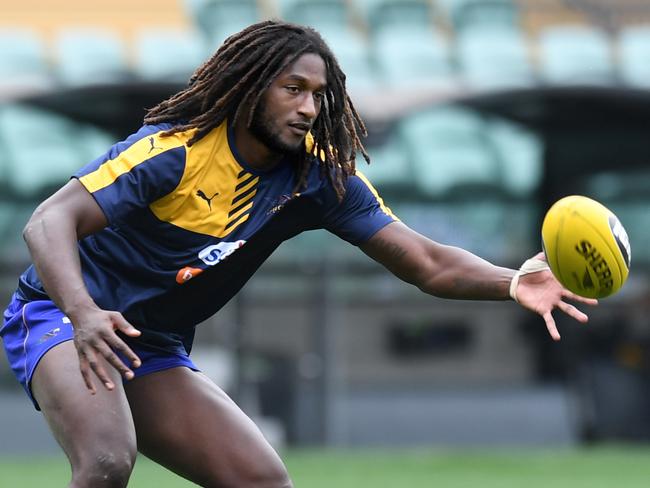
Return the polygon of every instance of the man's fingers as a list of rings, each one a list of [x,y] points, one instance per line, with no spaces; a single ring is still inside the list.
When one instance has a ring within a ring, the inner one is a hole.
[[[139,357],[133,352],[131,348],[118,337],[114,334],[111,334],[111,336],[104,339],[108,342],[112,349],[121,353],[125,356],[134,368],[141,366],[141,361]],[[123,371],[119,368],[116,368],[121,372]],[[120,359],[120,363],[123,364],[121,361]]]
[[[91,354],[86,354],[86,359],[90,368],[99,379],[105,387],[105,388],[109,390],[113,390],[115,385],[106,371],[101,361],[97,356],[94,350]]]
[[[543,314],[543,318],[545,321],[547,329],[553,340],[558,341],[562,338],[561,337],[557,328],[554,320],[550,311]]]
[[[115,328],[126,335],[130,337],[137,337],[141,335],[141,332],[124,319],[121,315],[120,315],[115,318],[114,322]]]
[[[89,363],[85,353],[83,352],[79,352],[79,356],[80,370],[83,380],[88,390],[94,395],[96,391],[94,384],[91,377],[91,371]]]
[[[580,322],[584,323],[588,322],[588,316],[582,312],[572,305],[565,302],[561,302],[557,305],[559,309],[571,317]]]
[[[96,348],[109,364],[113,367],[124,377],[129,380],[134,377],[134,373],[123,362],[106,343],[101,343],[96,346]]]
[[[567,298],[571,300],[593,306],[598,305],[598,300],[593,298],[586,298],[578,295],[568,290],[564,290],[563,294],[562,294],[564,298]]]

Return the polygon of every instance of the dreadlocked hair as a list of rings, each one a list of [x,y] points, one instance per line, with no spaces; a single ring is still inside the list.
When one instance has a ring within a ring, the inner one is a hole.
[[[346,78],[335,57],[318,32],[308,27],[271,20],[254,24],[229,37],[210,59],[194,72],[187,87],[149,110],[144,120],[148,125],[169,122],[177,124],[163,135],[197,129],[187,144],[192,145],[228,118],[230,123],[236,123],[245,116],[246,127],[250,127],[256,110],[265,91],[282,71],[304,54],[312,53],[321,57],[326,65],[327,87],[321,110],[312,127],[313,144],[310,158],[307,148],[299,153],[297,164],[297,178],[294,194],[305,188],[311,165],[320,158],[320,178],[328,178],[336,192],[339,201],[344,197],[346,177],[355,173],[355,156],[359,151],[369,164],[370,159],[359,137],[368,133],[346,90]],[[243,114],[244,106],[248,107],[248,112]]]

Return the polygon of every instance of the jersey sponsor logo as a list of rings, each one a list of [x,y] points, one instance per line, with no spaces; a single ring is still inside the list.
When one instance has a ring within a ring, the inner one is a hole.
[[[211,197],[208,197],[201,189],[197,189],[196,195],[207,202],[210,212],[211,210],[211,202],[215,197],[219,195],[219,192],[215,192]]]
[[[185,267],[178,271],[176,277],[176,281],[178,284],[182,284],[186,282],[203,272],[203,270],[199,268]]]
[[[199,252],[198,256],[207,266],[213,266],[224,260],[238,249],[242,247],[246,242],[245,240],[239,240],[234,242],[221,242],[217,244],[206,247]]]
[[[155,145],[155,138],[153,137],[149,137],[150,147],[148,154],[149,154],[156,149],[161,150],[164,148],[156,146]]]

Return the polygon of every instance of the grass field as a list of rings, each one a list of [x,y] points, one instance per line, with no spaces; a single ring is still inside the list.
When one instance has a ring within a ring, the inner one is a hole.
[[[414,487],[477,488],[646,488],[650,485],[650,447],[617,446],[574,450],[418,450],[322,450],[288,451],[283,454],[296,487],[315,488],[408,488]],[[65,487],[68,480],[68,468],[64,458],[35,459],[18,458],[14,459],[0,458],[0,488]],[[129,486],[136,488],[177,488],[196,486],[140,457]]]

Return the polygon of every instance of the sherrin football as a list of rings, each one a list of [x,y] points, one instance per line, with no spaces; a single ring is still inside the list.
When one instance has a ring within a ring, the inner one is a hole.
[[[572,292],[587,298],[603,298],[618,292],[628,278],[631,256],[631,251],[628,236],[620,221],[610,210],[600,203],[585,196],[573,195],[561,199],[553,204],[546,214],[542,226],[542,245],[551,270],[560,283]]]

